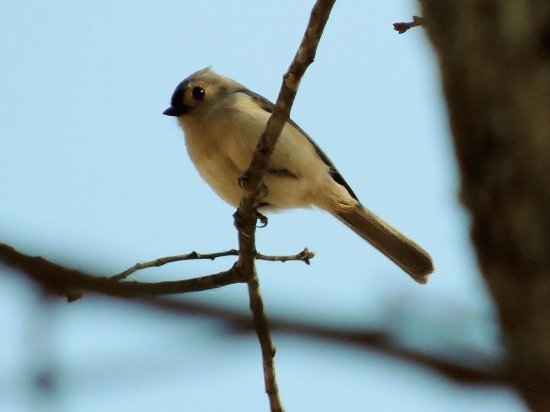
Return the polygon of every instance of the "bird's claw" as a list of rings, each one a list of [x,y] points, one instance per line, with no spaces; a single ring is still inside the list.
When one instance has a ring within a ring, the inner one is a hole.
[[[269,189],[267,185],[263,182],[261,182],[261,184],[258,195],[258,198],[265,198],[269,193]]]
[[[250,190],[253,189],[249,187],[250,175],[248,171],[248,170],[239,175],[238,182],[240,188],[244,190]],[[269,188],[267,186],[264,182],[261,182],[261,185],[258,191],[258,198],[263,198],[267,196],[269,192]]]
[[[264,215],[259,212],[256,212],[256,216],[260,223],[260,225],[256,226],[259,228],[263,228],[267,226],[268,222],[268,217]]]
[[[250,177],[250,175],[247,170],[239,176],[238,181],[239,186],[243,189],[247,189],[247,187]]]

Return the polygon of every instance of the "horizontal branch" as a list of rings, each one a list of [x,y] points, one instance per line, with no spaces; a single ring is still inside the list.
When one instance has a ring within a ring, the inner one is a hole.
[[[457,349],[455,353],[451,352],[446,356],[432,355],[397,343],[400,339],[390,331],[378,329],[352,329],[301,321],[292,319],[271,316],[270,323],[271,330],[286,334],[310,339],[314,341],[326,341],[348,348],[352,345],[358,348],[376,352],[426,368],[458,384],[465,385],[510,385],[505,374],[497,359],[489,358],[474,350]],[[254,324],[247,313],[236,310],[199,302],[193,302],[163,298],[145,298],[135,302],[143,302],[154,309],[223,322],[222,333],[255,333]],[[426,347],[430,346],[428,341]]]
[[[98,277],[73,269],[69,269],[39,257],[34,257],[23,254],[8,245],[0,244],[0,262],[19,270],[34,282],[57,294],[69,295],[75,291],[86,290],[113,297],[136,297],[136,304],[146,304],[154,308],[218,320],[227,323],[230,327],[225,330],[254,333],[254,326],[248,314],[207,304],[161,299],[158,295],[199,291],[241,282],[238,271],[234,268],[221,273],[187,280],[151,283],[143,282],[114,281],[106,277]],[[270,323],[272,328],[282,333],[291,334],[316,340],[324,340],[347,346],[352,345],[362,348],[373,349],[387,355],[423,366],[461,384],[507,384],[504,374],[496,366],[488,367],[489,361],[473,362],[471,356],[463,363],[425,354],[412,349],[393,344],[398,340],[385,331],[369,330],[349,330],[322,325],[315,325],[294,320],[275,318]],[[450,359],[460,359],[460,354],[449,356]]]
[[[231,249],[226,251],[206,254],[202,254],[195,251],[185,254],[163,257],[149,261],[137,263],[133,266],[116,275],[110,277],[111,280],[118,281],[125,279],[129,276],[137,271],[142,270],[147,268],[158,267],[175,262],[191,260],[213,260],[220,257],[233,256],[238,256],[239,252],[235,249]],[[305,248],[302,252],[294,255],[276,256],[265,255],[258,253],[256,255],[256,259],[270,261],[286,262],[289,261],[302,261],[309,265],[310,263],[310,259],[314,257],[314,253]]]
[[[234,265],[231,269],[219,273],[195,278],[176,281],[150,282],[118,281],[108,277],[96,276],[77,270],[68,268],[50,261],[39,256],[31,256],[24,254],[5,244],[0,244],[0,262],[20,270],[33,280],[51,292],[61,295],[67,296],[70,301],[78,297],[78,291],[87,290],[113,296],[127,297],[146,296],[152,296],[202,291],[242,282],[242,277],[238,269]]]

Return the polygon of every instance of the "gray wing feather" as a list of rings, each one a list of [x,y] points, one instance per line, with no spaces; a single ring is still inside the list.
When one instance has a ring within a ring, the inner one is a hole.
[[[315,149],[318,155],[329,168],[329,172],[334,181],[346,188],[348,192],[355,200],[359,201],[357,197],[349,185],[326,154],[322,150],[306,132],[302,129],[290,118],[289,123],[301,133],[312,145]],[[267,112],[272,113],[274,109],[274,104],[270,101],[262,96],[245,88],[236,91],[250,96],[261,108]]]

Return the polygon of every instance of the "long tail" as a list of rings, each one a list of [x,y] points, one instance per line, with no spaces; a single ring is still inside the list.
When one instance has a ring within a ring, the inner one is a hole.
[[[358,204],[356,207],[348,212],[340,212],[333,214],[344,223],[369,242],[404,270],[416,281],[423,284],[427,283],[428,277],[434,270],[434,264],[430,255],[421,247],[377,216],[372,212]]]

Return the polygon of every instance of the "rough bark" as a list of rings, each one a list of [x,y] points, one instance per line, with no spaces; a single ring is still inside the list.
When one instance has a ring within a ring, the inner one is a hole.
[[[509,377],[533,411],[550,411],[550,2],[546,0],[423,0],[422,4],[426,29],[439,57],[443,84],[461,177],[461,200],[472,216],[471,234],[479,265],[497,307],[506,346]]]

